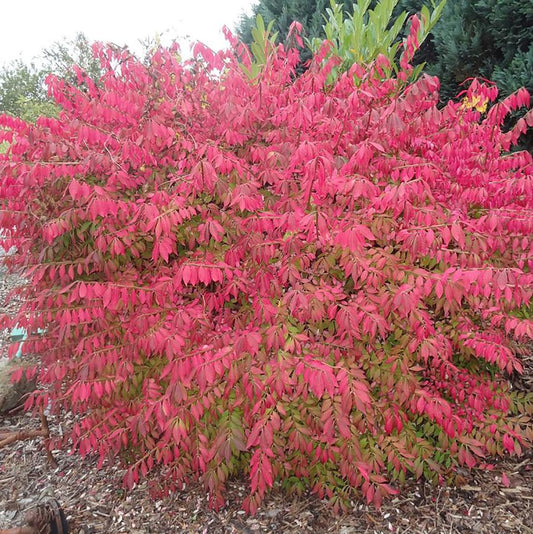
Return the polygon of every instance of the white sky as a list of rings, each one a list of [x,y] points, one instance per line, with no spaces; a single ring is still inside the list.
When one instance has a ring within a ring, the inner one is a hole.
[[[176,38],[181,42],[187,35],[194,41],[201,41],[215,50],[226,46],[221,29],[225,24],[233,31],[241,13],[251,11],[254,0],[89,0],[78,2],[74,0],[3,0],[1,8],[2,24],[0,30],[0,66],[18,57],[27,62],[38,56],[41,50],[64,38],[71,39],[81,31],[92,41],[114,42],[119,45],[127,45],[134,50],[138,48],[138,41],[161,34],[164,43]],[[182,51],[188,50],[188,45],[183,44]]]

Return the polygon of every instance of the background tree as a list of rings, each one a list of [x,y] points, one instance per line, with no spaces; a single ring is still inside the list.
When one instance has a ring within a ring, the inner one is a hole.
[[[466,78],[481,77],[497,82],[502,96],[507,96],[521,87],[526,87],[531,94],[533,90],[533,3],[520,0],[455,0],[447,4],[431,35],[424,44],[414,62],[425,62],[427,72],[438,76],[441,82],[441,97],[443,101],[456,96],[462,89],[461,84]],[[274,20],[273,31],[278,33],[277,40],[282,43],[287,35],[290,24],[294,19],[303,24],[307,38],[324,37],[323,28],[330,2],[324,0],[261,0],[254,8],[252,16],[243,16],[237,29],[238,35],[247,45],[252,42],[251,31],[257,14],[261,14],[266,24]],[[399,0],[393,11],[392,20],[396,20],[404,11],[411,15],[419,12],[427,0]],[[349,0],[339,2],[346,13],[351,13],[353,3]],[[378,2],[372,0],[369,7],[374,8]]]
[[[77,65],[93,79],[99,79],[101,72],[100,62],[94,58],[90,42],[84,34],[79,33],[73,39],[60,41],[43,50],[39,62],[26,63],[19,59],[10,63],[0,71],[0,113],[5,113],[22,118],[29,121],[35,121],[40,115],[51,116],[56,114],[58,109],[48,94],[45,82],[47,76],[51,73],[72,83],[76,83],[76,77],[72,66]]]
[[[406,51],[401,51],[399,38],[406,29],[414,28],[408,21],[408,13],[404,11],[393,16],[399,0],[383,0],[371,8],[372,0],[358,0],[353,6],[351,12],[344,11],[342,6],[332,1],[325,18],[324,33],[325,37],[332,45],[328,54],[341,59],[341,63],[333,68],[332,75],[335,76],[337,70],[341,72],[347,71],[354,64],[367,65],[379,59],[382,75],[386,78],[400,71],[400,63],[412,60],[413,55],[420,45],[424,43],[441,14],[447,0],[443,0],[431,11],[424,4],[416,21],[416,42],[406,41]],[[323,36],[307,41],[313,52],[318,52],[322,46]],[[422,71],[424,64],[420,64],[411,71],[410,79],[415,80]]]
[[[72,83],[77,83],[77,78],[73,70],[74,65],[80,67],[92,80],[98,80],[102,74],[102,68],[99,60],[95,58],[92,48],[92,44],[83,33],[79,33],[71,40],[65,40],[56,42],[50,47],[43,50],[42,54],[46,70]]]
[[[441,81],[441,98],[454,98],[461,90],[461,84],[466,78],[481,77],[497,82],[501,96],[507,96],[521,87],[526,87],[531,93],[533,89],[533,3],[516,0],[457,0],[448,3],[441,18],[433,30],[431,54],[426,58],[428,71],[438,76]],[[423,0],[400,0],[402,7],[411,13],[418,11],[423,4]]]
[[[285,42],[292,22],[297,20],[303,27],[306,45],[301,51],[301,65],[296,71],[301,72],[305,64],[319,47],[322,40],[326,38],[334,43],[333,53],[343,59],[342,71],[355,62],[366,62],[373,61],[379,53],[385,54],[394,66],[395,60],[395,52],[402,38],[406,36],[409,25],[405,23],[409,14],[422,11],[423,3],[410,0],[341,0],[335,3],[328,0],[261,0],[255,7],[251,16],[243,16],[237,29],[238,34],[243,42],[250,46],[254,41],[253,30],[257,16],[261,16],[266,25],[271,24],[272,32],[276,37],[277,42]],[[421,48],[418,60],[415,65],[424,63],[427,57],[433,58],[432,45],[425,42],[434,25],[439,18],[446,0],[439,2],[431,0],[434,9],[430,11],[425,7],[428,20],[423,23],[418,35],[419,42],[424,44]]]
[[[308,38],[318,37],[323,35],[324,16],[329,5],[329,0],[262,0],[254,7],[251,15],[243,15],[238,25],[237,32],[242,41],[249,45],[253,42],[252,31],[257,15],[261,15],[266,24],[274,20],[273,32],[277,32],[280,40],[284,40],[288,33],[290,25],[294,20],[300,22],[304,28]],[[352,8],[352,0],[344,0],[340,2],[346,11]]]
[[[533,2],[525,2],[518,0],[457,0],[448,3],[443,16],[435,28],[433,34],[434,59],[427,62],[427,72],[438,76],[441,82],[441,102],[445,101],[456,96],[463,88],[462,84],[467,78],[480,77],[497,83],[500,97],[503,98],[524,87],[533,95]],[[518,147],[533,150],[533,134],[529,130],[522,138]],[[507,126],[514,124],[517,118],[524,114],[521,110],[511,116]]]
[[[5,113],[28,120],[33,121],[40,115],[54,115],[56,108],[48,99],[44,82],[45,74],[44,70],[39,68],[33,63],[27,64],[20,60],[15,60],[9,64],[0,71],[0,112]]]
[[[261,15],[266,25],[273,21],[272,32],[277,34],[277,42],[283,42],[287,36],[292,22],[297,21],[303,26],[305,38],[311,39],[323,36],[324,17],[330,4],[329,0],[261,0],[254,7],[251,15],[242,15],[237,28],[237,32],[241,40],[249,46],[253,41],[252,30],[255,26],[257,15]],[[301,52],[302,64],[311,58],[311,51],[306,46]],[[352,8],[352,0],[340,0],[339,4],[347,11]]]

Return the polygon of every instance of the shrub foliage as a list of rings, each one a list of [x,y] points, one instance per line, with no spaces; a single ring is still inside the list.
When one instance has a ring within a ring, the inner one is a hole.
[[[497,90],[473,81],[463,101],[438,110],[438,80],[425,76],[413,84],[379,76],[387,61],[382,55],[367,69],[356,65],[330,85],[325,82],[335,62],[324,47],[303,76],[293,77],[298,52],[274,49],[255,78],[245,76],[239,62],[251,67],[248,53],[234,42],[234,50],[216,55],[198,45],[196,60],[180,62],[174,49],[159,49],[146,66],[124,51],[95,47],[106,73],[97,87],[82,71],[74,87],[52,77],[49,88],[62,110],[58,118],[40,118],[34,125],[3,115],[1,137],[11,145],[0,161],[1,224],[7,236],[4,246],[18,248],[7,260],[12,269],[22,269],[29,283],[20,290],[24,302],[15,321],[33,333],[23,350],[41,354],[40,380],[44,387],[27,404],[75,411],[79,419],[69,438],[82,455],[97,453],[102,459],[119,456],[128,464],[127,485],[156,469],[170,485],[200,477],[214,506],[222,505],[225,481],[245,472],[251,484],[245,507],[253,513],[273,484],[298,493],[308,488],[340,507],[360,492],[376,505],[409,475],[444,482],[458,466],[487,465],[492,455],[519,454],[531,443],[531,397],[511,389],[508,375],[521,371],[521,342],[533,336],[533,323],[526,314],[533,290],[533,160],[527,152],[506,153],[531,120],[531,113],[506,134],[499,128],[508,112],[528,103],[528,93],[519,91],[484,114],[484,103],[495,98]],[[405,81],[416,42],[416,22],[401,61]]]

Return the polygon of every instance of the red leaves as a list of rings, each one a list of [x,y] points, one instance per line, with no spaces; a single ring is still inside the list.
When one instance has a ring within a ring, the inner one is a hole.
[[[515,442],[512,437],[508,434],[505,434],[502,439],[502,443],[505,450],[511,454],[515,453]]]
[[[309,389],[317,398],[321,399],[325,391],[331,397],[335,396],[337,385],[337,381],[334,373],[330,366],[316,359],[309,355],[307,355],[296,367],[296,374],[302,374],[304,379],[308,384]]]
[[[503,486],[507,488],[510,487],[510,480],[508,476],[505,472],[502,472],[501,478],[501,482]]]
[[[452,224],[451,227],[451,235],[456,241],[460,248],[464,248],[466,243],[465,242],[465,236],[463,230],[459,224]]]
[[[352,157],[353,161],[356,165],[356,171],[359,173],[364,173],[373,155],[373,151],[370,143],[362,143],[355,151]]]
[[[68,189],[70,194],[75,201],[82,198],[86,198],[90,196],[92,190],[87,184],[78,182],[77,180],[72,180],[69,185]]]
[[[214,220],[211,220],[206,223],[210,236],[211,235],[215,241],[219,242],[221,241],[224,234],[224,230],[223,228],[218,221]]]
[[[458,453],[458,459],[461,465],[465,465],[470,468],[471,468],[475,467],[476,463],[477,463],[475,458],[474,457],[466,447],[460,447]]]
[[[397,292],[393,299],[393,306],[398,312],[402,316],[406,316],[412,312],[418,307],[419,303],[419,296],[418,291],[413,288],[410,284],[404,284],[399,287]]]
[[[156,243],[154,243],[152,254],[152,259],[155,263],[160,256],[165,262],[168,262],[170,256],[174,251],[175,247],[173,242],[169,237],[164,237],[159,239]]]
[[[337,236],[335,241],[340,245],[347,248],[353,252],[357,252],[367,244],[367,241],[375,241],[375,238],[370,229],[366,226],[359,224],[354,224],[350,229],[340,232]]]
[[[225,274],[223,267],[206,264],[201,264],[184,264],[176,275],[177,279],[182,281],[186,285],[196,285],[200,283],[207,285],[213,282],[223,282]]]

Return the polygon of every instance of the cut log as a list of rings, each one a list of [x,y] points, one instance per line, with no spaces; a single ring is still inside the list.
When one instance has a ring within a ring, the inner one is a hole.
[[[23,405],[28,394],[35,390],[36,386],[35,380],[29,380],[23,375],[22,379],[16,383],[11,383],[11,374],[16,368],[20,368],[21,364],[20,360],[14,361],[8,360],[4,358],[0,358],[0,413],[6,413]]]

